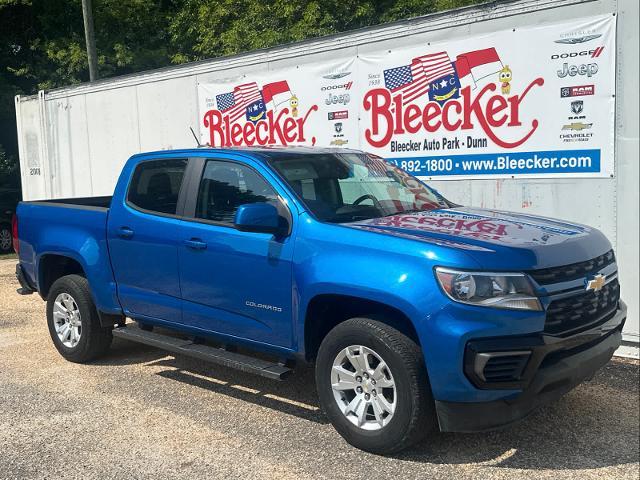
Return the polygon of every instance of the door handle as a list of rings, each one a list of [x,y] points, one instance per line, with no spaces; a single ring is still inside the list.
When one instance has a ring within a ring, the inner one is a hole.
[[[193,238],[189,240],[184,240],[184,243],[188,248],[196,250],[204,250],[207,248],[207,244],[201,240],[196,238]]]
[[[117,233],[118,236],[124,239],[129,239],[133,237],[134,233],[134,232],[131,228],[123,226],[124,227],[120,227]]]

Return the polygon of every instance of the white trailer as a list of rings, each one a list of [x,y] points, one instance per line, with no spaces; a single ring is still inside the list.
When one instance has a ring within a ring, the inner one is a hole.
[[[25,200],[110,195],[126,158],[137,152],[195,146],[191,126],[202,141],[213,145],[258,142],[348,146],[377,152],[423,178],[456,203],[555,217],[595,226],[607,234],[617,253],[623,296],[630,309],[623,337],[631,355],[637,355],[639,338],[639,213],[638,75],[639,4],[634,0],[526,0],[494,2],[234,56],[203,61],[16,97],[23,196]],[[416,105],[393,103],[384,111],[384,99],[393,102],[399,91],[403,100],[418,91]],[[486,94],[481,114],[471,100]],[[393,127],[393,142],[381,137]],[[241,122],[235,130],[224,118]],[[528,107],[517,110],[527,94]],[[518,127],[507,132],[506,125]]]

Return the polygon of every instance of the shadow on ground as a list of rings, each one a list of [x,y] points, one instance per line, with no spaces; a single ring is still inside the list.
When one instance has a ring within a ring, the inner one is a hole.
[[[638,463],[639,458],[638,423],[638,363],[614,360],[597,374],[594,380],[579,387],[554,404],[541,408],[526,419],[500,431],[471,434],[435,434],[427,441],[394,457],[399,461],[438,464],[483,464],[516,469],[585,469]],[[169,356],[163,351],[116,339],[111,354],[97,365],[145,364],[150,367],[164,367],[156,374],[171,380],[248,402],[321,425],[328,423],[318,404],[312,367],[298,367],[293,376],[283,382],[272,381],[215,365],[209,365],[190,358]]]

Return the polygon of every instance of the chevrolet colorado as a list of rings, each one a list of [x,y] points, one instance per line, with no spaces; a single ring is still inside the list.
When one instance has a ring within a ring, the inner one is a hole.
[[[320,405],[339,433],[355,447],[382,454],[401,450],[437,430],[466,432],[495,428],[513,422],[593,376],[609,360],[620,342],[627,309],[621,300],[615,257],[608,239],[594,228],[541,217],[457,206],[423,183],[381,159],[355,150],[293,148],[197,149],[137,154],[126,163],[112,196],[24,202],[18,205],[16,224],[20,294],[38,293],[47,303],[46,314],[51,339],[62,356],[73,362],[89,362],[108,351],[113,335],[276,379],[285,379],[297,362],[315,362],[316,382]]]

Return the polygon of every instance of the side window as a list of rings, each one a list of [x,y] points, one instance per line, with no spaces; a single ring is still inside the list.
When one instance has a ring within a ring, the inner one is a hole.
[[[138,208],[149,211],[168,214],[176,214],[179,191],[187,164],[187,159],[173,159],[169,160],[157,160],[144,162],[138,165],[132,178],[127,197],[128,202]]]
[[[239,164],[221,161],[208,161],[206,165],[200,184],[197,201],[195,216],[202,219],[226,223],[233,223],[235,212],[240,205],[251,203],[266,202],[277,204],[277,194],[264,178],[250,168]]]

